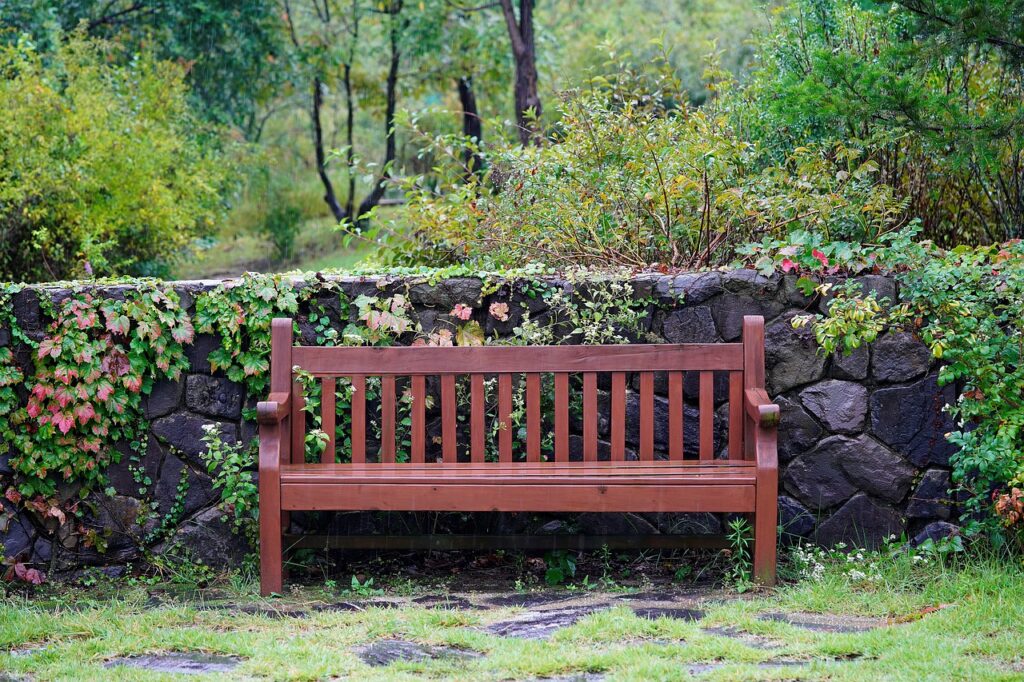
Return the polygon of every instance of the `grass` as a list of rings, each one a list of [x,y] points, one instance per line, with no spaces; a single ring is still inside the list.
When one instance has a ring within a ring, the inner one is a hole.
[[[213,595],[232,604],[284,609],[359,597],[329,585],[295,590],[286,597],[269,601],[254,596],[254,585],[237,580],[155,608],[149,600],[155,587],[114,582],[91,590],[56,591],[33,599],[10,595],[0,605],[0,651],[21,650],[23,654],[0,653],[0,670],[38,680],[63,679],[173,679],[138,669],[102,667],[111,657],[173,651],[197,651],[239,657],[243,662],[230,674],[217,679],[408,679],[499,680],[555,677],[590,672],[603,674],[607,680],[671,680],[687,678],[690,665],[717,663],[705,676],[710,680],[786,679],[826,680],[1024,680],[1024,573],[1018,560],[993,557],[915,560],[906,552],[867,557],[863,563],[876,562],[873,580],[850,579],[851,562],[837,556],[822,558],[825,568],[817,580],[804,579],[773,590],[707,603],[703,621],[643,620],[623,605],[593,613],[545,641],[504,638],[483,631],[486,624],[510,618],[522,609],[454,610],[367,607],[360,611],[308,611],[306,618],[277,618],[209,607]],[[388,637],[476,652],[481,656],[395,663],[385,668],[368,668],[353,651],[356,646]],[[844,634],[813,631],[758,617],[778,611],[885,617],[895,624],[864,632]],[[708,631],[721,626],[741,630],[775,647],[762,649],[745,640]],[[757,664],[781,661],[808,663],[759,668]]]

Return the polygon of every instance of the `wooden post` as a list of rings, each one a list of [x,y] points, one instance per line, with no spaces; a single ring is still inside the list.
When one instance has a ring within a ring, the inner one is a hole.
[[[290,442],[290,418],[275,410],[275,415],[260,418],[259,480],[261,593],[265,596],[273,592],[281,592],[283,580],[283,559],[282,534],[289,521],[287,512],[282,512],[280,494],[280,465],[288,459],[287,446]],[[291,384],[292,320],[283,318],[274,318],[271,327],[270,394],[288,396]]]

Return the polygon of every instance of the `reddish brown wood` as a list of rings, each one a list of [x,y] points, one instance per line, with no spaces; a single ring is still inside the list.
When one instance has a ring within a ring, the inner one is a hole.
[[[355,375],[351,377],[352,386],[351,411],[352,418],[351,427],[351,462],[356,463],[365,462],[366,428],[366,380],[364,375]]]
[[[289,510],[399,510],[544,512],[551,511],[571,512],[582,511],[611,512],[749,512],[754,510],[755,488],[749,484],[693,485],[682,489],[663,485],[663,481],[656,479],[644,484],[615,484],[552,485],[542,481],[509,485],[493,485],[485,479],[469,484],[446,483],[442,485],[415,483],[400,477],[394,481],[348,485],[281,484],[282,508]]]
[[[324,377],[321,382],[321,428],[328,437],[326,446],[321,456],[321,463],[334,463],[335,459],[336,439],[336,380],[332,377]]]
[[[756,316],[745,316],[742,325],[744,389],[757,388],[764,388],[765,384],[764,363],[764,323],[763,318]],[[748,459],[755,459],[755,424],[750,420],[744,420],[744,456]]]
[[[484,463],[486,430],[485,420],[486,398],[485,392],[484,375],[474,374],[471,378],[471,462],[476,463]]]
[[[396,383],[394,374],[381,377],[381,441],[380,462],[395,463],[396,455]]]
[[[350,375],[373,367],[375,374],[385,375],[440,374],[465,374],[468,368],[483,368],[489,373],[566,372],[572,373],[626,371],[740,370],[743,362],[743,346],[739,344],[654,344],[648,345],[517,347],[513,346],[459,347],[293,347],[293,363],[315,375]]]
[[[423,463],[425,459],[425,412],[426,400],[425,377],[421,375],[411,377],[411,411],[410,460],[414,463]]]
[[[624,461],[625,455],[625,441],[626,419],[625,415],[626,401],[625,394],[626,376],[624,372],[614,372],[612,376],[612,385],[610,409],[611,431],[611,460],[619,462]]]
[[[569,438],[569,376],[564,373],[557,373],[554,375],[555,391],[555,461],[568,461],[569,450],[568,446]]]
[[[704,371],[700,373],[699,386],[699,456],[701,460],[708,460],[714,458],[713,447],[713,433],[714,417],[713,372]]]
[[[584,461],[597,461],[598,450],[597,381],[596,373],[588,372],[583,374],[583,455]]]
[[[682,460],[684,456],[684,414],[685,410],[684,401],[684,376],[682,372],[669,372],[668,377],[669,409],[669,459],[674,460]]]
[[[261,587],[261,594],[281,593],[283,587],[282,518],[280,472],[281,460],[281,444],[285,438],[280,424],[260,425],[259,468],[259,503]]]
[[[729,409],[728,446],[728,459],[740,459],[743,455],[743,425],[744,407],[743,372],[734,371],[729,373]]]
[[[457,461],[457,406],[456,377],[452,374],[441,375],[442,430],[442,458],[445,463],[453,463]]]
[[[508,374],[500,374],[498,378],[498,408],[499,432],[498,436],[499,444],[499,462],[512,462],[512,442],[513,438],[511,413],[512,409],[512,377]]]
[[[652,460],[654,455],[654,409],[653,374],[649,372],[640,373],[640,423],[639,427],[640,433],[640,449],[639,456],[641,460]]]
[[[291,390],[291,413],[289,418],[291,437],[290,451],[292,463],[303,463],[305,455],[305,414],[304,410],[305,402],[303,386],[297,379],[293,379]]]
[[[541,375],[532,373],[526,375],[527,450],[526,461],[531,462],[540,462],[542,433],[541,410]]]

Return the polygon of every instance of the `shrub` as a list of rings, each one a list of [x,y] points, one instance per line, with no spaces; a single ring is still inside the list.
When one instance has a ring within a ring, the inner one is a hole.
[[[0,281],[34,281],[88,275],[136,274],[157,275],[166,273],[169,264],[188,251],[194,237],[208,233],[222,212],[222,195],[229,178],[226,160],[212,132],[201,127],[189,108],[182,67],[140,55],[121,67],[107,60],[115,47],[74,34],[45,59],[27,42],[0,48],[0,104],[6,114],[0,119]]]

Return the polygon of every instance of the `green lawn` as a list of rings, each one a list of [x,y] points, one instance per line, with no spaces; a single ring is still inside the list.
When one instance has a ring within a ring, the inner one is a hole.
[[[577,588],[564,603],[611,602],[544,640],[521,639],[486,631],[489,625],[523,617],[523,608],[455,609],[414,606],[408,600],[426,589],[407,582],[376,595],[357,594],[322,585],[292,590],[286,598],[264,600],[254,596],[254,586],[238,579],[170,600],[163,586],[114,582],[90,589],[52,590],[33,597],[9,596],[0,604],[0,665],[12,679],[181,679],[134,668],[103,666],[113,657],[165,652],[202,652],[237,657],[238,665],[230,672],[206,676],[212,679],[391,679],[519,680],[592,674],[591,680],[676,680],[696,675],[709,680],[787,679],[833,680],[1024,680],[1024,576],[1019,559],[917,560],[897,554],[879,561],[873,580],[851,580],[850,565],[833,557],[817,580],[806,579],[769,591],[740,595],[730,588],[709,590],[683,586],[669,587],[680,601],[696,600],[705,617],[696,622],[671,618],[644,619],[634,613],[620,590],[608,594]],[[371,668],[357,656],[358,647],[394,638],[454,650],[454,655]],[[765,618],[767,613],[853,615],[879,626],[859,633],[812,630]],[[344,599],[358,604],[354,610],[317,610]],[[393,609],[371,604],[385,598],[405,605]]]

